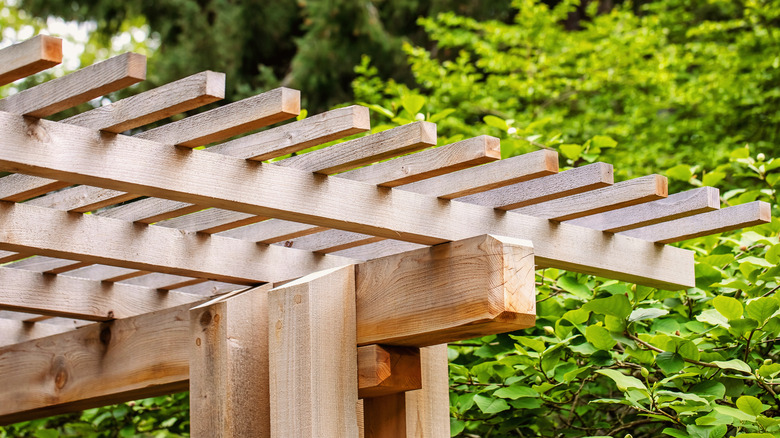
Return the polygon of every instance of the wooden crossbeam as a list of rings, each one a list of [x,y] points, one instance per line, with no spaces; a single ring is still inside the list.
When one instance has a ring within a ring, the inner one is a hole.
[[[581,217],[665,198],[668,194],[668,185],[666,177],[659,175],[650,175],[622,182],[606,187],[517,209],[517,212],[556,221],[564,221]]]
[[[0,309],[89,320],[102,321],[132,316],[196,301],[202,297],[176,292],[160,293],[154,289],[118,284],[112,284],[64,276],[43,274],[19,269],[0,267]]]
[[[572,224],[614,233],[651,225],[719,209],[720,205],[719,190],[712,187],[703,187],[678,193],[670,194],[667,198],[621,209],[597,214],[569,221]]]
[[[0,50],[0,86],[34,74],[59,64],[62,62],[62,40],[48,35],[39,35],[33,38]]]
[[[767,223],[771,221],[771,205],[761,201],[747,203],[683,218],[622,232],[618,234],[658,243],[672,243],[694,238],[743,228]]]
[[[305,236],[327,230],[327,228],[315,226],[308,224],[276,219],[271,219],[254,224],[222,232],[218,235],[267,244],[282,242],[296,238],[301,236]]]
[[[50,179],[21,174],[12,174],[4,177],[0,178],[0,200],[18,202],[27,200],[44,194],[54,190],[58,190],[66,187],[70,185],[69,183]]]
[[[145,79],[146,73],[146,57],[135,53],[126,53],[104,61],[94,64],[62,77],[54,79],[0,100],[0,111],[16,114],[37,117],[46,117],[85,102],[112,92],[122,89]]]
[[[498,215],[493,209],[454,201],[447,203],[433,197],[396,189],[387,189],[360,182],[328,177],[265,163],[255,163],[201,151],[174,150],[168,146],[125,136],[105,138],[97,131],[44,120],[35,121],[0,112],[0,168],[78,183],[90,183],[112,189],[288,220],[424,244],[436,244],[487,233],[521,237],[538,242],[535,251],[539,265],[590,273],[667,288],[688,287],[693,284],[692,253],[672,247],[659,247],[619,235],[608,237],[597,231],[566,224],[552,225],[546,220],[509,212]],[[575,249],[556,244],[561,239],[580,243]],[[630,258],[623,257],[627,253],[635,254]]]
[[[205,145],[215,142],[297,116],[300,111],[300,91],[282,87],[198,114],[137,134],[136,137],[166,144],[190,147],[196,147]]]
[[[316,233],[298,237],[293,240],[284,243],[284,246],[311,251],[324,254],[340,251],[357,246],[364,245],[384,240],[384,238],[363,234],[334,229],[330,229]]]
[[[225,77],[224,73],[205,71],[165,85],[71,117],[63,120],[62,122],[108,132],[118,133],[141,126],[223,99],[225,95]]]
[[[133,199],[139,196],[126,193],[126,192],[83,185],[60,191],[28,201],[26,204],[66,211],[82,213],[92,211],[107,206]]]
[[[373,344],[361,347],[358,351],[358,393],[360,398],[369,398],[401,393],[422,388],[422,381],[420,355],[420,349],[413,347],[396,347]]]
[[[0,347],[25,342],[30,340],[54,335],[68,332],[74,330],[75,327],[69,325],[49,324],[26,323],[22,321],[5,318],[0,318]]]
[[[190,203],[157,198],[146,198],[119,206],[96,213],[104,217],[120,219],[126,221],[149,224],[167,219],[192,213],[202,210],[203,208]]]

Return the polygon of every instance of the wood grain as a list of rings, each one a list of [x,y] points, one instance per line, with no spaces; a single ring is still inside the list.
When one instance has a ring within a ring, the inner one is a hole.
[[[243,137],[210,147],[208,151],[257,161],[262,161],[301,151],[307,148],[370,130],[369,109],[361,106],[350,106],[329,111],[309,117],[305,119]]]
[[[148,224],[155,223],[159,221],[192,213],[202,210],[202,207],[197,206],[190,203],[173,201],[165,199],[153,198],[144,198],[133,202],[118,206],[96,213],[100,216],[128,221]]]
[[[384,240],[384,238],[363,234],[334,229],[294,238],[283,243],[284,246],[297,248],[323,254],[326,254],[343,250],[357,246],[368,244]]]
[[[241,134],[281,121],[297,116],[300,111],[300,91],[282,87],[198,114],[137,134],[136,137],[170,145],[193,147],[202,146]]]
[[[564,221],[644,203],[665,198],[668,194],[668,183],[666,177],[659,175],[650,175],[617,183],[611,186],[598,189],[525,207],[515,210],[519,213],[556,221]]]
[[[129,194],[122,191],[113,190],[83,185],[56,192],[26,202],[27,205],[31,205],[55,209],[57,210],[84,213],[139,197],[137,195]]]
[[[357,355],[355,347],[355,267],[349,266],[311,274],[270,291],[268,297],[269,314],[268,318],[271,433],[272,437],[308,436],[315,437],[358,437],[356,407],[358,397],[356,380],[357,372]]]
[[[54,79],[0,100],[0,110],[15,114],[37,117],[46,117],[104,95],[127,87],[145,79],[146,73],[146,57],[133,53],[126,53],[101,62],[94,64],[62,77]]]
[[[7,201],[21,202],[47,193],[51,191],[62,189],[70,185],[69,183],[50,179],[21,174],[13,174],[0,178],[0,200]]]
[[[763,224],[771,222],[771,205],[761,201],[756,201],[733,206],[718,210],[678,219],[671,221],[627,231],[618,234],[658,243],[672,243],[694,238]]]
[[[719,190],[712,187],[703,187],[683,192],[671,194],[667,198],[659,200],[584,217],[568,222],[572,224],[609,232],[618,232],[660,223],[719,209],[720,207]]]
[[[218,235],[267,244],[282,242],[303,236],[327,230],[327,228],[314,226],[307,224],[275,219],[271,219],[254,224],[222,232]]]
[[[62,62],[62,40],[48,35],[38,35],[32,38],[0,50],[0,86],[7,84],[34,74],[59,64]]]
[[[225,77],[224,73],[205,71],[150,90],[76,115],[63,120],[62,122],[108,132],[118,133],[142,126],[223,99],[225,95]]]
[[[56,324],[40,323],[26,323],[22,321],[5,318],[0,318],[0,347],[25,342],[30,340],[54,335],[68,332],[76,329],[76,326]]]
[[[373,344],[358,348],[358,396],[362,398],[379,397],[391,394],[401,393],[406,391],[420,389],[422,385],[419,348],[384,346]]]
[[[444,199],[452,199],[477,193],[519,182],[557,173],[558,169],[557,153],[549,150],[542,150],[490,163],[481,166],[469,168],[405,185],[399,188],[407,191],[429,195]]]
[[[428,347],[421,348],[421,361],[423,388],[419,390],[406,392],[407,429],[407,437],[421,438],[450,438],[449,387],[448,362],[447,355],[447,345],[442,344]]]
[[[400,438],[409,436],[407,433],[407,421],[406,398],[405,393],[397,393],[373,398],[363,399],[363,418],[364,432],[363,436],[367,438]]]

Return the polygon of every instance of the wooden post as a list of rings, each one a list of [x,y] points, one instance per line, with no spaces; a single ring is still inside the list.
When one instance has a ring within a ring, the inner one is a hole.
[[[269,291],[269,356],[271,437],[358,437],[356,406],[358,398],[355,299],[355,271],[352,265],[311,274]]]

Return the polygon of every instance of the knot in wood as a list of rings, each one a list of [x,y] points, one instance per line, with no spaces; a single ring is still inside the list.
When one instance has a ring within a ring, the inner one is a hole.
[[[111,339],[112,336],[110,327],[105,327],[101,329],[99,337],[101,344],[105,345],[106,346],[110,343]]]
[[[212,320],[212,316],[210,312],[206,311],[207,312],[203,312],[200,318],[200,324],[205,327],[209,325],[210,324]]]

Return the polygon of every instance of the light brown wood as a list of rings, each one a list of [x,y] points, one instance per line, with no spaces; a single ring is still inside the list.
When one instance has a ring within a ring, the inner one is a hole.
[[[4,251],[0,250],[0,263],[7,263],[23,259],[31,256],[34,254],[22,254],[12,251]]]
[[[401,438],[409,436],[407,433],[407,422],[406,397],[405,393],[397,393],[373,398],[363,399],[363,413],[364,437],[369,438]]]
[[[160,293],[155,290],[119,284],[111,284],[65,276],[44,274],[0,266],[0,309],[98,321],[103,321],[137,315],[196,301],[201,297],[176,292]]]
[[[379,242],[358,246],[344,250],[332,253],[358,261],[365,261],[377,258],[384,257],[422,248],[426,248],[428,246],[388,239]]]
[[[62,40],[48,35],[38,35],[30,39],[13,45],[0,50],[0,86],[7,84],[34,74],[59,64],[62,62]]]
[[[478,236],[473,238],[368,261],[356,267],[358,330],[358,345],[377,343],[395,345],[426,346],[531,327],[535,322],[534,255],[530,242],[510,238],[491,236]]]
[[[333,229],[299,237],[284,242],[284,246],[307,250],[319,253],[325,254],[343,250],[357,246],[368,244],[384,240],[383,238],[374,236],[340,230]]]
[[[300,111],[300,91],[282,87],[198,114],[137,134],[136,137],[170,145],[193,147],[202,146],[254,130],[281,121],[297,116]]]
[[[358,399],[356,379],[357,373],[357,355],[355,347],[355,267],[349,266],[312,274],[274,289],[268,294],[269,358],[271,437],[309,436],[314,437],[358,437],[356,405]]]
[[[400,188],[406,191],[422,193],[444,199],[452,199],[477,193],[519,182],[557,173],[558,169],[558,160],[556,152],[548,150],[541,150],[535,152],[490,163],[481,166],[469,168],[405,185]]]
[[[131,400],[187,390],[189,366],[188,359],[191,339],[189,333],[189,310],[193,304],[179,306],[122,320],[89,325],[73,331],[0,348],[0,425]]]
[[[78,262],[71,260],[67,260],[43,256],[37,256],[31,257],[27,257],[10,263],[5,266],[15,269],[22,269],[30,271],[43,273],[64,268]]]
[[[684,192],[670,194],[667,198],[638,205],[593,215],[569,221],[572,224],[614,233],[664,222],[719,209],[720,205],[719,190],[712,187],[702,187]]]
[[[694,238],[763,224],[771,222],[771,205],[760,200],[748,203],[729,207],[722,209],[658,224],[627,231],[618,234],[658,243],[672,243]]]
[[[136,195],[130,194],[120,191],[99,188],[83,185],[52,193],[26,202],[26,204],[54,209],[64,211],[83,213],[139,197]]]
[[[337,173],[365,165],[401,154],[422,149],[436,145],[436,125],[429,122],[416,122],[411,124],[401,126],[385,131],[337,144],[331,146],[288,158],[275,163],[276,165],[314,172],[326,175]]]
[[[41,323],[26,323],[22,321],[4,318],[0,318],[0,347],[25,342],[30,340],[68,332],[76,329],[75,326]]]
[[[613,170],[612,165],[603,163],[594,163],[588,165],[532,180],[510,185],[460,198],[458,201],[504,210],[512,210],[518,208],[593,190],[613,184]]]
[[[146,73],[146,57],[133,53],[126,53],[87,67],[59,78],[54,79],[0,100],[0,110],[15,114],[37,117],[45,117],[59,112],[104,95],[127,87],[145,79]]]
[[[420,389],[422,385],[419,348],[407,347],[382,346],[375,344],[363,346],[358,349],[358,396],[361,398],[380,397],[412,390]]]
[[[370,124],[368,108],[360,106],[352,106],[333,110],[312,116],[305,119],[243,137],[213,146],[208,151],[257,161],[263,161],[303,150],[310,147],[325,143],[369,130]]]
[[[175,217],[193,213],[201,210],[203,208],[189,203],[156,198],[146,198],[99,212],[97,214],[104,217],[119,219],[127,221],[149,224]]]
[[[282,242],[296,238],[327,230],[327,228],[314,226],[307,224],[281,220],[277,219],[272,219],[243,227],[222,232],[218,235],[267,244]]]
[[[491,208],[454,201],[447,202],[433,197],[401,190],[381,188],[365,183],[323,176],[266,163],[257,163],[196,150],[189,151],[126,136],[106,138],[97,131],[44,120],[31,120],[0,112],[0,132],[4,139],[0,154],[0,168],[13,168],[21,172],[78,183],[90,183],[111,189],[270,217],[424,244],[442,243],[488,233],[525,238],[535,242],[536,261],[539,265],[588,273],[670,289],[690,287],[694,278],[692,252],[671,247],[660,247],[618,235],[606,236],[602,232],[566,224],[551,225],[547,220],[509,212],[498,214]],[[558,241],[579,242],[575,247],[561,246]]]
[[[190,312],[190,432],[192,437],[270,437],[268,322],[268,292],[271,286],[261,286],[255,289],[228,294],[194,308]]]
[[[255,223],[267,220],[266,218],[250,214],[221,209],[212,208],[158,222],[157,226],[168,228],[172,228],[192,232],[199,232],[207,234],[212,234]]]
[[[667,178],[660,175],[650,175],[617,183],[611,186],[598,189],[514,210],[519,213],[556,221],[564,221],[644,203],[665,198],[668,194]]]
[[[447,346],[443,344],[421,348],[421,360],[423,388],[419,390],[406,392],[407,429],[407,437],[422,438],[450,438],[449,388]]]
[[[58,190],[71,185],[65,182],[21,174],[12,174],[4,177],[0,178],[0,200],[18,202],[27,200],[44,194],[54,190]]]
[[[228,238],[201,236],[149,225],[139,225],[119,220],[64,212],[35,206],[2,202],[0,206],[0,250],[14,251],[109,265],[245,284],[253,284],[291,279],[321,269],[348,264],[351,260],[333,256],[314,256],[309,252],[273,246],[267,246]],[[252,262],[236,263],[235,260]]]
[[[500,140],[494,137],[483,135],[451,144],[396,158],[392,160],[338,174],[341,178],[372,183],[385,187],[394,187],[422,180],[501,159]]]
[[[225,95],[225,77],[224,73],[205,71],[168,84],[74,116],[63,120],[62,122],[113,133],[118,133],[135,128],[223,99]]]

